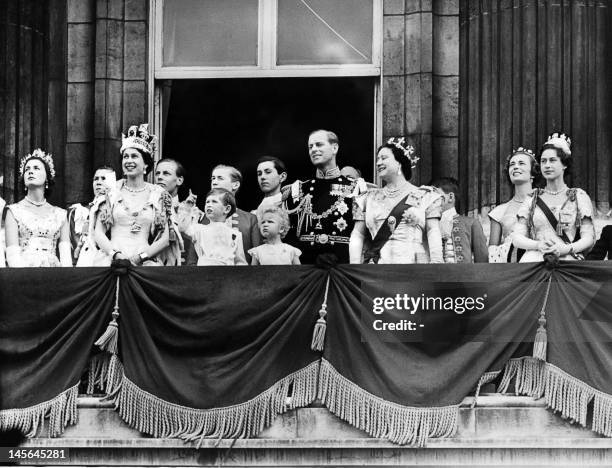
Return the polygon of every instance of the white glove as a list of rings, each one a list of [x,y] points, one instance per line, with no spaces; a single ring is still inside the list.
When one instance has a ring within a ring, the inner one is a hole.
[[[66,241],[62,241],[64,242],[59,242],[58,247],[60,259],[60,265],[63,267],[69,267],[73,266],[72,261],[71,251],[71,247],[70,242]]]
[[[21,256],[21,248],[17,245],[13,245],[6,248],[6,256],[7,262],[9,267],[24,267],[26,266]]]

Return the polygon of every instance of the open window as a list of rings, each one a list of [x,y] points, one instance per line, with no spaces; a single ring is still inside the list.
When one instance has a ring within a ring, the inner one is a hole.
[[[310,177],[314,171],[309,162],[306,146],[308,132],[318,128],[327,128],[338,133],[341,140],[339,165],[349,164],[360,169],[365,177],[372,180],[374,145],[380,141],[380,103],[382,0],[152,0],[150,115],[159,138],[162,155],[180,160],[188,169],[190,186],[201,195],[206,194],[211,169],[218,163],[234,165],[242,171],[245,178],[238,202],[244,210],[256,206],[260,198],[256,185],[255,166],[258,156],[269,155],[280,157],[289,167],[291,180]]]

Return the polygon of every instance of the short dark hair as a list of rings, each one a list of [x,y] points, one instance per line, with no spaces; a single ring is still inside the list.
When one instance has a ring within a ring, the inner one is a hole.
[[[229,214],[228,212],[228,217],[233,215],[236,210],[236,201],[234,195],[229,191],[225,189],[219,188],[213,188],[207,193],[206,198],[210,196],[220,196],[222,203],[226,206],[230,206],[231,208]]]
[[[560,148],[552,144],[544,144],[541,149],[539,155],[538,159],[538,163],[540,163],[541,157],[544,151],[550,149],[555,150],[559,159],[566,168],[564,174],[564,178],[571,175],[572,164],[573,160],[570,154],[568,154]]]
[[[97,167],[94,172],[98,171],[99,170],[104,170],[106,171],[115,173],[115,169],[111,166],[107,165],[103,165],[98,167]]]
[[[315,133],[319,132],[323,132],[326,133],[328,141],[331,144],[338,144],[339,146],[339,139],[336,133],[335,132],[323,129],[318,129],[310,132],[308,136],[309,137]]]
[[[133,149],[139,152],[139,153],[143,159],[144,163],[146,166],[145,175],[147,175],[152,171],[154,166],[154,162],[151,154],[150,153],[139,148],[136,148],[132,146],[125,148],[124,149],[121,153],[121,160],[123,157],[123,153],[128,149]]]
[[[455,195],[455,199],[458,200],[460,196],[459,189],[459,183],[457,179],[450,177],[442,177],[434,180],[431,184],[433,186],[441,189],[447,194],[451,192]]]
[[[157,162],[156,166],[160,164],[165,162],[168,163],[174,163],[176,167],[176,175],[179,177],[185,177],[185,170],[183,165],[178,161],[174,159],[170,158],[163,158],[158,161]]]
[[[284,173],[282,172],[287,173],[286,167],[283,161],[278,158],[271,156],[262,156],[264,157],[260,157],[257,161],[257,165],[258,165],[265,162],[271,162],[275,165],[274,166],[278,173],[279,174]]]
[[[46,175],[46,181],[44,191],[45,197],[52,193],[52,189],[55,184],[55,178],[51,176],[51,172],[49,166],[42,158],[35,156],[28,158],[26,163],[34,159],[40,161],[43,165],[45,169]],[[20,181],[24,191],[26,191],[25,178],[25,164],[24,166],[24,173],[20,175]]]
[[[540,165],[534,156],[524,151],[519,151],[517,150],[508,155],[505,162],[504,168],[507,181],[512,184],[509,173],[510,162],[513,157],[517,155],[524,155],[528,157],[530,161],[530,175],[533,179],[533,183],[534,185],[538,182],[541,177]]]
[[[412,175],[412,163],[408,157],[404,153],[400,148],[391,143],[386,143],[377,148],[376,155],[384,148],[390,149],[394,157],[400,164],[402,172],[406,180],[410,180]]]

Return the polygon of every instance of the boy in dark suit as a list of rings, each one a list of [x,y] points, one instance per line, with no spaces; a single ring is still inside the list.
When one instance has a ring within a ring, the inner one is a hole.
[[[454,178],[446,177],[437,179],[432,184],[442,196],[442,214],[440,225],[443,243],[443,250],[445,263],[488,263],[488,251],[486,239],[480,222],[476,219],[458,214],[455,206],[459,193],[458,181]]]

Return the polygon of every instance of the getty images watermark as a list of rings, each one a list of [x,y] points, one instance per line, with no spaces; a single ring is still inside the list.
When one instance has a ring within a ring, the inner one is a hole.
[[[381,283],[376,281],[362,283],[361,308],[361,341],[444,343],[471,340],[489,340],[492,332],[499,334],[498,330],[492,330],[489,325],[492,316],[497,314],[502,292],[508,291],[490,283],[476,282],[453,282],[415,280],[411,281],[397,281]],[[497,321],[506,325],[504,317]]]
[[[422,322],[413,320],[414,316],[418,317],[421,312],[452,312],[460,315],[466,312],[483,310],[486,305],[487,293],[477,296],[430,296],[423,294],[416,296],[398,293],[393,296],[374,297],[372,301],[372,313],[377,316],[389,312],[403,311],[403,313],[411,315],[411,319],[399,319],[393,318],[389,321],[382,317],[375,319],[372,323],[372,328],[377,331],[414,331],[425,326]]]

